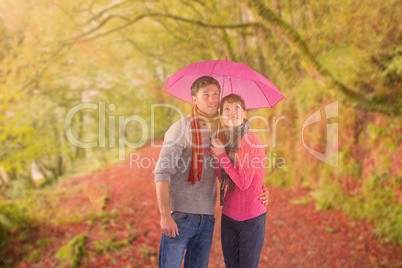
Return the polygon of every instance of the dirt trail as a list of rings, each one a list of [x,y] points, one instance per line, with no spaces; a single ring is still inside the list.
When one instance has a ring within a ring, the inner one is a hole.
[[[87,256],[80,262],[80,267],[157,267],[160,233],[158,211],[152,173],[153,165],[149,162],[149,168],[142,168],[135,163],[130,167],[129,160],[125,163],[98,171],[86,176],[69,178],[57,188],[61,191],[75,189],[74,193],[62,196],[58,202],[57,209],[52,217],[58,217],[60,213],[66,216],[79,215],[75,224],[68,219],[65,224],[54,226],[49,219],[49,224],[38,226],[36,239],[50,238],[51,244],[41,250],[40,258],[31,262],[23,261],[19,267],[53,267],[61,264],[55,256],[57,250],[78,234],[84,234],[88,239],[86,244]],[[383,243],[373,235],[371,226],[361,221],[352,221],[339,212],[329,211],[317,212],[312,204],[298,205],[291,202],[308,195],[307,190],[278,189],[268,186],[270,193],[270,204],[268,205],[267,230],[259,267],[402,267],[401,247],[393,243]],[[210,257],[210,267],[224,267],[220,239],[220,228],[221,208],[217,206],[215,215],[216,220],[213,244]],[[118,249],[108,249],[104,252],[96,254],[95,241],[105,241],[115,236],[115,242],[123,241],[127,242]],[[160,150],[148,146],[136,152],[144,159],[157,159]],[[143,160],[143,165],[148,166],[148,160]]]

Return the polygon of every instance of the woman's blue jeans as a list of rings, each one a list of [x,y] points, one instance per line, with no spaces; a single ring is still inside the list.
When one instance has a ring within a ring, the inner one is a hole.
[[[172,216],[178,226],[179,236],[174,237],[169,237],[163,234],[161,239],[159,257],[159,267],[164,268],[180,268],[183,260],[183,256],[185,249],[184,266],[186,268],[205,268],[208,266],[209,258],[212,242],[215,220],[214,215],[205,215],[177,212],[173,212]]]
[[[225,264],[227,268],[241,268],[245,267],[250,268],[257,268],[265,236],[266,216],[266,211],[264,214],[248,220],[242,221],[236,221],[223,214],[221,220],[221,241]]]

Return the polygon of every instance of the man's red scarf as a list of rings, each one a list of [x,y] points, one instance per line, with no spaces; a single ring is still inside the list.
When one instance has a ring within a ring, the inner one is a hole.
[[[214,118],[220,114],[211,115],[213,116],[204,113],[197,108],[197,106],[193,106],[190,116],[191,120],[192,136],[192,158],[189,176],[187,181],[194,185],[196,181],[200,181],[202,173],[202,167],[203,153],[201,129],[201,122],[209,123],[212,129],[212,132],[218,129],[219,124],[219,120],[214,120]]]

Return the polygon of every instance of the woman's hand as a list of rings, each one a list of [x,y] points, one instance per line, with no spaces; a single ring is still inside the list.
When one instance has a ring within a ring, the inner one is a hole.
[[[226,152],[223,144],[221,140],[218,138],[215,139],[211,141],[211,146],[210,150],[213,154],[215,158],[216,157],[221,154]]]
[[[268,205],[269,201],[269,192],[265,185],[263,184],[262,188],[263,192],[260,196],[259,200],[261,200],[262,204],[266,206]]]

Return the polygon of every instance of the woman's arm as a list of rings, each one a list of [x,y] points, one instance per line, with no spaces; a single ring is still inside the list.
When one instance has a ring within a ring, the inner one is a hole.
[[[219,139],[212,142],[213,146],[211,150],[217,157],[223,168],[237,186],[242,190],[248,189],[250,186],[254,177],[259,175],[263,177],[265,173],[265,167],[264,162],[265,152],[262,143],[254,133],[249,132],[243,137],[241,145],[238,150],[238,156],[236,160],[236,165],[235,167],[222,147],[223,145]]]

